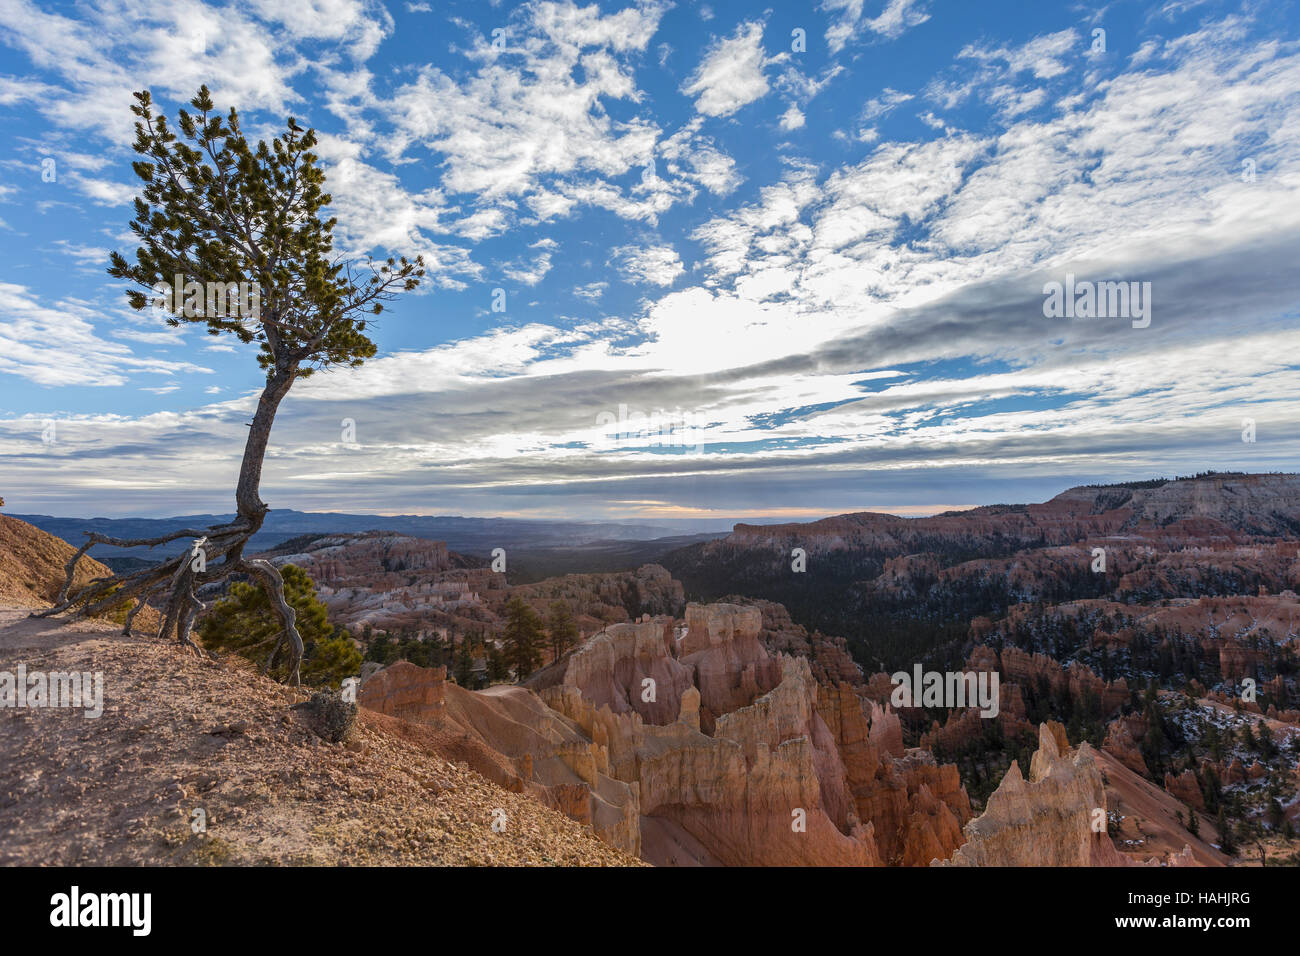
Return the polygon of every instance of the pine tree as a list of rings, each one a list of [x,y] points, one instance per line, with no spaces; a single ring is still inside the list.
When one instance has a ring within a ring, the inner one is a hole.
[[[453,673],[457,684],[465,688],[472,688],[474,680],[473,673],[474,660],[468,636],[462,636],[461,640],[454,657],[454,668]]]
[[[341,630],[335,637],[305,646],[305,654],[301,669],[301,679],[303,683],[314,686],[340,687],[345,678],[358,676],[362,662],[362,656],[346,630]]]
[[[547,630],[550,637],[553,655],[556,660],[576,643],[578,638],[578,629],[567,601],[555,600],[550,606],[547,624]]]
[[[508,680],[510,672],[510,666],[503,651],[492,642],[488,642],[486,651],[488,676],[491,681],[503,681]]]
[[[1258,723],[1258,739],[1260,750],[1267,759],[1276,756],[1278,749],[1275,743],[1272,732],[1268,724],[1262,718]]]
[[[1285,818],[1285,811],[1278,799],[1275,797],[1270,800],[1268,810],[1270,822],[1274,829],[1278,829]]]
[[[523,599],[515,595],[507,604],[507,620],[503,636],[505,659],[514,670],[516,681],[522,681],[534,671],[541,663],[540,645],[543,638],[543,630],[541,618]]]
[[[281,653],[280,621],[263,588],[239,581],[231,583],[228,595],[217,602],[200,624],[198,635],[203,647],[211,651],[232,652],[257,663],[264,663],[274,677],[285,678],[290,664],[289,655]],[[294,612],[296,624],[304,644],[304,662],[301,669],[301,679],[308,684],[337,687],[343,679],[358,674],[363,658],[345,631],[336,636],[326,608],[317,598],[313,581],[300,567],[290,564],[280,569],[285,599]]]
[[[1207,728],[1205,740],[1211,754],[1212,758],[1215,762],[1222,762],[1224,751],[1223,741],[1216,723],[1210,722]]]
[[[1212,813],[1219,809],[1221,798],[1221,783],[1215,770],[1210,766],[1206,766],[1203,777],[1202,791],[1204,795],[1207,811]]]
[[[187,528],[149,539],[119,539],[92,532],[68,566],[65,583],[54,606],[41,614],[98,614],[125,601],[135,602],[123,621],[128,635],[135,616],[154,597],[165,605],[158,635],[200,652],[191,637],[201,605],[196,592],[203,586],[246,574],[260,583],[280,620],[280,633],[269,654],[288,648],[284,663],[275,671],[297,684],[305,647],[279,572],[268,560],[245,557],[244,548],[262,526],[269,508],[259,497],[263,465],[278,408],[296,380],[325,368],[358,366],[377,352],[366,327],[396,293],[416,288],[424,273],[422,260],[353,263],[333,250],[334,218],[321,218],[332,199],[322,188],[325,178],[315,153],[316,134],[289,117],[286,130],[271,141],[250,145],[234,108],[223,118],[204,86],[179,113],[176,132],[154,108],[149,91],[135,93],[135,173],[142,182],[130,228],[139,245],[130,257],[111,252],[109,274],[134,285],[125,294],[132,309],[165,308],[169,325],[196,324],[213,336],[230,335],[243,344],[256,344],[265,381],[249,428],[235,492],[236,517],[229,523],[198,529]],[[122,547],[156,546],[191,538],[193,547],[153,565],[72,586],[77,561],[94,544]]]
[[[1224,806],[1220,804],[1216,825],[1220,835],[1220,848],[1223,853],[1230,856],[1236,855],[1237,849],[1231,826],[1227,819]]]

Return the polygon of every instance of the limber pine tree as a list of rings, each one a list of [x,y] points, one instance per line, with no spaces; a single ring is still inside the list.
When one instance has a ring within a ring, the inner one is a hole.
[[[246,544],[262,525],[269,508],[259,497],[263,463],[277,410],[295,381],[324,368],[358,366],[377,352],[366,326],[397,293],[414,289],[424,275],[423,258],[355,261],[333,253],[333,231],[337,220],[319,218],[332,199],[322,188],[325,178],[314,152],[316,134],[289,117],[285,133],[251,148],[233,107],[225,118],[216,112],[206,85],[178,115],[179,138],[154,108],[149,91],[135,93],[136,173],[145,185],[135,201],[131,228],[140,243],[133,263],[114,251],[109,274],[142,287],[126,292],[130,306],[139,311],[158,304],[156,289],[184,280],[187,294],[178,289],[165,300],[168,324],[204,323],[210,335],[231,334],[244,344],[257,342],[265,381],[246,440],[236,491],[236,516],[230,523],[143,539],[118,539],[92,532],[66,566],[66,579],[53,607],[37,616],[68,612],[81,616],[126,606],[124,633],[130,633],[134,617],[153,598],[162,604],[159,639],[173,638],[196,653],[202,653],[190,637],[196,616],[204,608],[196,589],[240,573],[261,583],[282,625],[263,670],[268,670],[282,649],[287,649],[286,680],[297,685],[304,646],[278,570],[268,561],[243,556]],[[93,544],[121,547],[155,546],[185,538],[195,538],[194,548],[148,569],[102,577],[73,590],[76,563]],[[228,293],[188,295],[191,282],[206,290],[232,290],[243,281],[258,292],[254,311]]]

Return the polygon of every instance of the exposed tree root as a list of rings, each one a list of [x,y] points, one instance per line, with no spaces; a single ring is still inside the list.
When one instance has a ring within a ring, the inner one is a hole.
[[[161,640],[174,640],[191,652],[204,657],[203,649],[191,637],[196,620],[205,607],[196,592],[202,586],[224,581],[238,573],[259,580],[282,623],[282,632],[272,651],[266,670],[283,647],[288,649],[288,682],[298,686],[304,647],[296,625],[296,614],[285,598],[282,578],[277,568],[267,560],[243,558],[243,548],[260,527],[265,514],[265,507],[254,518],[240,518],[230,523],[203,529],[183,529],[160,537],[140,539],[119,539],[88,531],[86,541],[65,565],[65,581],[52,608],[32,613],[33,618],[67,613],[74,618],[96,615],[128,606],[122,633],[130,635],[136,615],[153,600],[165,596],[157,637]],[[153,567],[95,579],[79,587],[73,587],[77,563],[95,543],[115,547],[153,547],[185,538],[195,540],[191,550],[166,560]]]

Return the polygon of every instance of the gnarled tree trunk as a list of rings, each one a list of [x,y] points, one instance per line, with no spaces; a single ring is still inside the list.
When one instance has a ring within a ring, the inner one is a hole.
[[[244,558],[244,548],[251,537],[259,531],[269,510],[260,497],[261,474],[274,420],[280,404],[289,391],[297,374],[292,367],[274,367],[261,394],[245,446],[236,494],[236,518],[228,524],[202,529],[185,529],[152,539],[117,539],[87,531],[87,541],[66,564],[66,579],[53,607],[32,616],[43,617],[66,611],[82,617],[130,604],[122,633],[130,633],[135,617],[152,597],[166,594],[158,637],[165,640],[173,636],[181,644],[201,654],[191,637],[192,628],[203,605],[195,592],[203,585],[225,580],[234,573],[245,574],[262,583],[272,608],[280,618],[282,630],[263,668],[268,671],[280,650],[287,645],[288,682],[298,685],[304,649],[293,608],[286,600],[280,572],[268,560]],[[196,539],[192,549],[149,569],[97,579],[74,591],[72,587],[77,562],[94,543],[119,547],[156,546],[185,538]]]

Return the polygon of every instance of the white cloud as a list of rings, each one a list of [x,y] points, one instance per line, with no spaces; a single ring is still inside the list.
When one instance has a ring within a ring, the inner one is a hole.
[[[685,270],[679,255],[670,245],[648,245],[644,246],[623,246],[612,249],[610,262],[615,265],[629,282],[662,286],[671,285]]]
[[[82,267],[106,269],[109,258],[109,251],[101,247],[88,246],[63,239],[55,240],[54,244],[62,252],[70,256]]]
[[[533,286],[539,283],[551,269],[552,263],[552,253],[544,252],[533,259],[531,263],[518,262],[507,264],[502,267],[503,274],[512,281],[528,286]]]
[[[1054,33],[1038,36],[1018,47],[989,47],[970,44],[959,53],[959,57],[976,59],[982,61],[1003,62],[1011,74],[1030,73],[1038,80],[1047,80],[1066,72],[1069,68],[1065,60],[1079,44],[1079,34],[1072,28]]]
[[[208,372],[205,368],[188,362],[136,357],[125,345],[104,340],[95,331],[93,321],[103,310],[88,303],[71,300],[42,303],[30,289],[18,284],[0,282],[0,373],[10,373],[42,386],[112,386],[126,384],[130,376],[139,373],[175,374],[185,372]]]
[[[830,51],[837,54],[850,40],[864,31],[891,39],[896,39],[909,29],[920,25],[930,19],[925,7],[925,0],[888,0],[878,17],[866,16],[866,0],[823,0],[820,9],[839,15],[825,33]]]
[[[79,19],[73,19],[26,0],[10,0],[0,8],[0,24],[7,30],[7,42],[25,53],[35,66],[61,76],[64,88],[36,99],[37,108],[55,124],[68,129],[97,129],[123,147],[133,141],[132,115],[125,109],[104,109],[104,103],[128,104],[133,90],[150,88],[157,96],[187,101],[201,84],[207,83],[220,103],[234,102],[245,110],[264,108],[283,114],[299,97],[290,82],[311,65],[299,47],[303,39],[333,39],[363,57],[373,50],[388,28],[388,17],[382,8],[361,0],[318,0],[314,5],[278,0],[241,7],[214,8],[196,0],[177,0],[164,8],[142,2],[78,7]]]
[[[861,117],[864,122],[870,122],[885,116],[894,111],[897,107],[913,98],[912,94],[905,93],[886,87],[879,95],[868,100],[863,109]]]
[[[446,197],[472,196],[472,211],[446,225],[454,234],[477,242],[520,224],[569,216],[586,206],[608,209],[620,217],[652,223],[675,203],[692,201],[699,186],[724,195],[738,183],[733,161],[695,129],[673,148],[675,163],[627,183],[627,174],[647,169],[661,156],[662,132],[656,123],[637,114],[614,120],[611,103],[635,106],[643,100],[633,72],[669,4],[651,1],[604,15],[597,7],[560,2],[523,5],[510,14],[504,50],[495,48],[490,38],[476,34],[462,53],[474,67],[467,76],[427,64],[390,93],[375,92],[372,81],[341,83],[333,109],[347,120],[351,136],[400,165],[419,158],[423,150],[433,155],[440,166],[440,188]]]
[[[766,95],[770,88],[765,72],[767,66],[788,60],[788,53],[767,59],[762,44],[764,24],[758,20],[738,25],[734,34],[728,38],[714,41],[694,73],[682,87],[683,94],[694,97],[697,112],[710,117],[729,116],[744,106]]]
[[[473,262],[466,248],[429,239],[428,233],[452,233],[478,239],[500,229],[498,217],[492,210],[457,219],[458,207],[449,206],[441,189],[431,188],[416,193],[403,189],[396,175],[376,168],[359,159],[359,147],[333,136],[321,136],[319,151],[325,164],[332,201],[331,212],[339,218],[337,232],[341,245],[357,258],[372,248],[409,255],[423,254],[430,281],[446,287],[458,287],[464,278],[479,276],[482,267]]]
[[[665,170],[672,176],[702,186],[714,194],[724,196],[730,193],[743,181],[732,158],[717,148],[713,139],[698,133],[702,120],[698,117],[676,133],[660,142],[658,153],[666,162]],[[685,198],[694,199],[692,193]]]
[[[511,51],[494,55],[475,42],[457,102],[440,103],[428,74],[397,78],[401,116],[368,75],[356,85],[323,71],[349,134],[321,143],[349,249],[387,245],[436,251],[444,283],[483,275],[463,246],[592,205],[644,223],[699,196],[702,213],[685,227],[704,252],[688,279],[675,236],[646,226],[638,243],[612,238],[608,262],[645,296],[631,316],[500,329],[304,380],[282,413],[265,486],[287,505],[418,510],[435,492],[442,508],[482,511],[572,496],[585,506],[614,491],[623,502],[787,493],[835,481],[837,506],[852,483],[983,472],[1061,476],[1073,469],[1197,470],[1242,451],[1235,431],[1246,406],[1276,444],[1259,443],[1249,466],[1295,458],[1296,375],[1294,237],[1300,235],[1300,53],[1283,43],[1247,43],[1229,21],[1184,38],[1145,42],[1139,68],[1102,77],[1067,31],[1008,46],[973,45],[926,93],[939,111],[976,94],[994,110],[967,132],[960,116],[927,114],[944,133],[853,150],[850,162],[791,162],[736,203],[737,165],[702,128],[707,111],[665,136],[632,74],[654,60],[643,7],[617,22],[593,8],[536,4],[513,13]],[[105,309],[87,301],[47,301],[21,285],[0,285],[0,370],[37,385],[126,385],[185,396],[196,367],[133,356],[126,343],[163,348],[176,333],[128,323],[96,333]],[[151,509],[161,486],[212,495],[220,480],[194,484],[194,460],[219,476],[231,469],[251,401],[244,395],[189,411],[88,421],[60,430],[61,449],[100,453],[84,481],[133,488]],[[1065,272],[1155,280],[1154,325],[1050,324],[1041,317],[1041,279]],[[688,408],[707,428],[713,455],[600,452],[596,415],[623,402],[643,410]],[[6,458],[6,481],[39,492],[56,467],[28,419],[0,419],[0,433],[33,453]],[[530,231],[492,259],[523,285],[573,250]],[[840,4],[856,31],[884,37],[916,6]],[[771,120],[797,109],[818,83],[785,71],[770,82],[784,100],[757,129],[779,137]],[[603,305],[610,274],[598,260],[589,272],[563,270],[561,291]],[[343,458],[336,445],[342,409],[366,416],[367,456]],[[860,122],[880,119],[910,96],[886,87],[865,103]],[[1244,152],[1259,163],[1257,182],[1240,181]],[[195,344],[221,360],[245,347]],[[390,152],[389,127],[411,135]],[[487,121],[451,128],[478,109]],[[750,177],[770,174],[742,155]],[[90,259],[91,246],[57,248]],[[87,164],[68,173],[111,175]],[[435,189],[422,175],[447,172]],[[880,139],[874,124],[856,136]],[[494,108],[510,128],[495,130]]]

